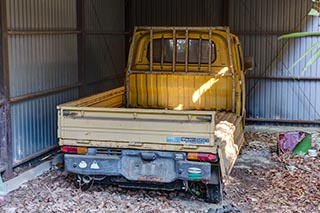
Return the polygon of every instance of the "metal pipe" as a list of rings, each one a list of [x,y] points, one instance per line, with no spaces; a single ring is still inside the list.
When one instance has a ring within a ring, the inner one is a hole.
[[[228,27],[226,27],[227,37],[228,52],[229,54],[230,67],[232,74],[232,112],[235,112],[236,107],[235,104],[236,104],[235,101],[235,75],[233,63],[232,50],[231,46],[231,42],[234,42],[232,41],[231,40],[230,35],[230,31]]]
[[[246,118],[246,121],[253,122],[257,122],[274,123],[280,123],[297,124],[320,124],[320,120],[294,120],[278,119],[273,119],[257,118]]]
[[[129,62],[127,72],[125,83],[126,85],[126,97],[125,104],[126,102],[126,107],[129,107],[129,98],[130,98],[129,94],[130,82],[130,77],[129,79],[131,72],[133,60],[133,51],[135,47],[135,45],[136,33],[138,28],[136,27],[135,26],[134,31],[132,41],[131,47],[129,51]]]
[[[175,72],[176,64],[176,47],[177,43],[176,38],[176,28],[173,28],[173,58],[172,67],[172,71]]]
[[[9,30],[8,33],[8,35],[40,35],[56,35],[73,34],[81,34],[81,31],[75,30],[64,30],[66,31],[61,30],[45,31],[25,31]]]
[[[189,49],[189,35],[188,28],[186,28],[186,37],[185,41],[186,43],[185,52],[186,50],[185,55],[185,72],[189,71],[188,70],[188,65]]]
[[[133,70],[129,73],[136,74],[151,74],[164,75],[162,74],[169,75],[186,75],[197,76],[195,75],[202,76],[212,76],[221,77],[221,74],[212,73],[202,72],[190,72],[190,70],[187,74],[183,71],[172,72],[156,71],[151,72],[149,71],[145,71]],[[230,74],[224,74],[223,77],[231,77],[234,75]]]
[[[164,59],[164,34],[162,34],[161,41],[161,71],[163,69]]]
[[[201,61],[202,47],[202,38],[200,34],[199,40],[198,53],[198,70],[200,70],[201,66]]]
[[[284,80],[289,80],[306,81],[319,81],[320,79],[320,77],[303,76],[253,76],[247,75],[246,78],[249,79],[267,79]]]
[[[163,27],[159,26],[161,27],[152,27],[153,30],[166,30],[185,31],[186,27]],[[208,30],[208,27],[188,27],[193,29],[191,30],[197,30],[199,31],[204,30]],[[137,26],[136,28],[140,30],[150,30],[151,27],[149,26]],[[210,29],[215,30],[217,30],[226,31],[226,27],[213,27]]]
[[[52,89],[30,94],[14,97],[11,98],[10,101],[12,103],[22,102],[23,101],[32,99],[40,97],[58,93],[69,90],[76,88],[82,85],[84,85],[80,83],[78,83],[76,84]]]
[[[153,70],[153,31],[151,27],[150,32],[150,47],[149,45],[150,51],[150,60],[149,58],[150,66],[149,64],[151,73]]]
[[[27,157],[21,160],[16,160],[18,161],[13,162],[13,167],[16,167],[25,163],[36,158],[37,158],[42,155],[54,150],[58,149],[59,146],[56,144],[52,146],[51,146],[40,151],[31,155],[30,155]]]
[[[209,56],[208,61],[208,71],[210,74],[211,70],[211,65],[212,51],[212,28],[209,28],[209,54],[208,58]]]

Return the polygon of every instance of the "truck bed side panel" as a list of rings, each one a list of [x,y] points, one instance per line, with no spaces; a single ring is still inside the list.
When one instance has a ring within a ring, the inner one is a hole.
[[[60,106],[59,113],[59,127],[58,132],[60,140],[60,145],[79,145],[104,147],[115,148],[122,148],[135,147],[141,149],[161,149],[177,151],[188,150],[192,149],[197,150],[213,150],[214,144],[214,121],[215,111],[186,111],[164,110],[121,108],[80,107]]]

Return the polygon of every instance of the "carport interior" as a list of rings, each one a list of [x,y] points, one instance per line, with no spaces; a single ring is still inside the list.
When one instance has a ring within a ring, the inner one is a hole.
[[[256,62],[255,70],[247,74],[247,117],[250,122],[295,125],[319,125],[320,113],[320,105],[316,92],[319,88],[319,63],[315,63],[308,72],[301,73],[302,68],[306,62],[302,61],[294,70],[287,69],[317,38],[310,38],[278,42],[278,36],[289,32],[318,30],[318,19],[305,16],[312,5],[312,1],[300,0],[272,0],[268,1],[254,0],[70,0],[34,0],[30,1],[8,0],[1,2],[1,16],[0,119],[0,157],[5,166],[1,168],[11,174],[13,169],[50,151],[57,149],[56,125],[57,121],[56,108],[58,104],[93,94],[122,85],[128,49],[133,26],[207,26],[228,25],[233,33],[239,35],[245,54],[253,56]]]

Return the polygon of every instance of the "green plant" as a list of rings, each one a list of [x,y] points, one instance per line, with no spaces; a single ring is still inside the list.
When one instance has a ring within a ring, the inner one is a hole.
[[[297,65],[298,65],[299,62],[313,51],[313,50],[317,49],[315,53],[312,56],[307,62],[304,68],[303,67],[303,72],[304,72],[316,61],[320,58],[320,50],[319,45],[320,47],[320,41],[319,41],[315,43],[303,53],[301,57],[298,58],[295,62],[289,69],[291,69]],[[312,36],[320,36],[320,32],[295,32],[297,33],[286,34],[279,37],[279,39],[285,39],[298,38]],[[313,5],[311,9],[308,14],[310,16],[315,16],[319,17],[320,15],[320,0],[312,0],[313,4]]]

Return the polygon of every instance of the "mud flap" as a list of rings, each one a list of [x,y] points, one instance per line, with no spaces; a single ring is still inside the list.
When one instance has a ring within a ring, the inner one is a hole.
[[[211,175],[212,173],[211,179],[207,186],[207,192],[206,201],[211,203],[220,204],[222,203],[223,199],[223,185],[220,172],[220,168],[218,167],[212,167]]]

